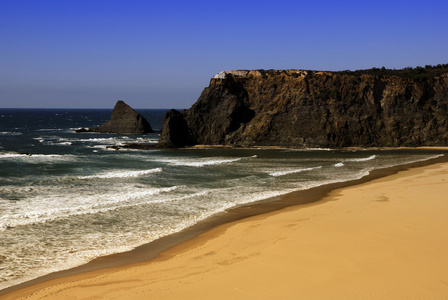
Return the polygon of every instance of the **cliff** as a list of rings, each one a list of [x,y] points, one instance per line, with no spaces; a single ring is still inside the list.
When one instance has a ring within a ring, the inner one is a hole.
[[[75,132],[92,132],[107,133],[130,134],[141,134],[152,133],[153,131],[148,121],[128,105],[124,102],[120,100],[116,104],[111,114],[111,119],[107,122],[97,127],[86,129],[81,129]]]
[[[171,110],[166,115],[159,144],[160,147],[180,147],[201,144],[210,145],[257,146],[330,147],[334,148],[347,147],[448,146],[448,70],[445,65],[438,69],[407,69],[398,71],[379,69],[362,71],[328,72],[289,70],[224,71],[214,76],[197,101],[190,109],[179,111]]]

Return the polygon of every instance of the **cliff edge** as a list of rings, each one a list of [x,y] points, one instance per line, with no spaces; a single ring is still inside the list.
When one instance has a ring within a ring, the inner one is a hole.
[[[191,108],[180,112],[175,110],[169,111],[165,117],[159,147],[182,147],[200,144],[209,145],[223,145],[249,147],[254,146],[317,147],[388,147],[411,146],[448,146],[448,65],[441,66],[398,70],[375,69],[359,71],[327,72],[295,70],[284,70],[224,71],[214,76],[197,101]]]

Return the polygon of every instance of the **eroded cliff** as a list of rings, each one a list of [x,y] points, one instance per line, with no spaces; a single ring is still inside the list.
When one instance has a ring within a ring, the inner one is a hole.
[[[448,145],[448,72],[444,70],[420,76],[408,76],[402,73],[383,71],[375,68],[376,72],[326,72],[291,70],[224,71],[214,76],[197,101],[191,108],[180,112],[172,110],[166,114],[159,144],[162,147],[181,147],[199,144],[212,145],[251,146],[337,147],[353,147],[444,146]]]

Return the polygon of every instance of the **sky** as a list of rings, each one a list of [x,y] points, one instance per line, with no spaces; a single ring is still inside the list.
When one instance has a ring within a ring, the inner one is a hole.
[[[295,69],[336,71],[366,69],[374,67],[398,68],[443,64],[448,63],[448,0],[405,1],[383,0],[332,1],[322,0],[291,1],[213,0],[204,1],[146,0],[0,0],[0,108],[113,108],[117,100],[123,100],[134,108],[146,109],[167,108],[189,108],[198,98],[203,89],[208,86],[211,77],[223,70],[254,69]]]

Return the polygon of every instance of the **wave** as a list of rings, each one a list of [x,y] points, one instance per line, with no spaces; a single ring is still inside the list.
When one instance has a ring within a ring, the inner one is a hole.
[[[92,143],[100,143],[110,145],[122,145],[123,142],[129,140],[125,137],[110,137],[106,138],[58,138],[57,141],[60,142],[69,142],[74,143],[72,142]]]
[[[224,164],[234,162],[241,160],[241,158],[236,158],[238,159],[230,159],[212,160],[192,161],[178,161],[170,162],[171,164],[179,166],[201,167],[205,166],[216,165]]]
[[[98,138],[63,138],[56,136],[39,136],[32,139],[37,140],[41,142],[45,141],[48,142],[48,141],[56,143],[57,142],[71,142],[69,143],[78,142],[98,143],[111,144],[115,144],[120,143],[124,141],[131,141],[131,139],[127,137],[123,136],[116,137]]]
[[[61,157],[65,155],[49,154],[40,154],[22,153],[12,153],[6,152],[8,153],[0,153],[0,158],[19,157],[27,157],[34,158],[41,157],[39,158],[46,157]]]
[[[124,141],[134,141],[136,140],[140,142],[151,142],[158,141],[157,139],[151,138],[143,138],[139,137],[135,138],[126,136],[116,136],[112,137],[105,137],[85,138],[75,138],[69,139],[70,141],[89,142],[94,142],[111,143],[113,144],[119,141],[121,142]]]
[[[24,154],[18,153],[0,153],[0,159],[5,158],[23,157],[27,156],[31,156],[31,154],[27,154],[23,153]]]
[[[110,142],[114,143],[119,140],[123,140],[126,138],[124,137],[111,137],[107,138],[97,138],[79,139],[74,139],[74,140],[82,142]]]
[[[277,177],[286,175],[290,174],[299,173],[307,171],[309,171],[322,168],[322,166],[317,166],[319,167],[303,168],[293,169],[282,171],[278,171],[270,173],[268,174],[271,176]]]
[[[125,143],[138,141],[140,143],[156,144],[158,141],[158,139],[150,138],[140,138],[135,139],[130,137],[124,136],[117,136],[115,137],[105,137],[83,138],[60,138],[56,140],[61,144],[66,143],[87,143],[91,145],[100,146],[108,146],[112,145],[117,146],[123,146]]]
[[[54,143],[54,145],[68,146],[72,145],[72,142],[62,142],[58,143]]]
[[[199,159],[184,159],[170,160],[172,159],[165,160],[161,160],[159,161],[164,162],[177,166],[201,167],[207,166],[225,164],[234,162],[239,161],[246,158],[255,158],[258,156],[256,155],[252,155],[254,156],[246,157],[234,158],[228,159],[230,158],[212,159],[207,158]]]
[[[86,176],[82,176],[76,177],[79,179],[91,179],[95,178],[104,179],[118,178],[137,177],[148,174],[162,172],[162,168],[155,168],[153,169],[144,170],[128,171],[113,171],[100,174]]]
[[[111,195],[100,195],[102,198],[113,199],[102,203],[96,203],[96,196],[92,195],[78,195],[88,202],[94,204],[81,204],[73,207],[61,208],[49,208],[42,211],[35,210],[31,212],[23,214],[7,214],[0,217],[0,232],[14,227],[39,224],[61,219],[77,216],[101,213],[122,208],[154,203],[163,202],[167,200],[162,200],[148,201],[146,197],[156,195],[173,191],[179,188],[179,186],[171,186],[173,187],[159,188],[152,188],[141,191],[128,192],[124,192],[120,194],[114,193]]]
[[[332,151],[336,149],[328,148],[285,148],[285,150],[288,150],[290,152],[298,152],[311,151],[315,152],[320,151]]]
[[[18,136],[23,134],[20,132],[0,132],[0,135],[7,136]]]
[[[112,149],[110,145],[94,145],[89,147],[99,149],[110,151],[115,151],[117,150],[113,148]],[[118,144],[117,146],[119,146]]]
[[[73,155],[67,154],[63,155],[59,154],[43,154],[21,153],[13,153],[7,152],[5,153],[0,153],[0,159],[6,159],[15,158],[24,159],[27,161],[31,162],[48,161],[64,161],[73,160],[75,156]]]
[[[37,138],[33,138],[33,140],[37,140],[38,142],[43,143],[45,142],[45,139],[42,137],[35,137]]]
[[[37,132],[45,132],[60,131],[64,131],[68,129],[58,128],[44,128],[35,130]]]
[[[372,160],[376,158],[376,155],[371,155],[371,156],[364,158],[358,158],[348,159],[344,161],[353,162],[362,162]]]
[[[345,165],[341,162],[339,163],[337,163],[333,166],[336,167],[342,167]]]
[[[397,166],[406,163],[413,163],[427,161],[433,159],[434,159],[445,156],[445,154],[435,154],[437,155],[432,155],[422,158],[416,159],[410,160],[412,161],[402,162],[396,162],[389,165],[387,166],[390,167]]]
[[[141,143],[158,143],[159,139],[155,138],[144,138],[139,137],[136,139],[139,143],[143,142]]]
[[[55,142],[53,138],[49,139],[46,140],[44,137],[37,137],[32,139],[36,140],[41,143],[46,145],[65,146],[69,146],[73,144],[70,140],[66,139],[61,139],[63,138],[57,139],[57,142]]]

